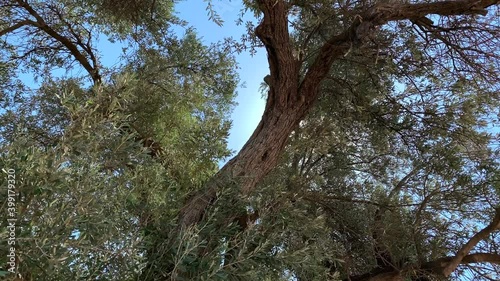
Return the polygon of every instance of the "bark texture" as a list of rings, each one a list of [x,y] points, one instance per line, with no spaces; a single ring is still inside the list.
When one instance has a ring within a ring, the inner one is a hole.
[[[351,276],[346,280],[355,281],[377,281],[381,280],[392,281],[397,281],[402,280],[405,275],[411,276],[410,272],[419,272],[420,274],[409,280],[429,280],[426,276],[428,275],[444,277],[449,277],[454,270],[460,265],[479,263],[487,263],[500,264],[500,255],[489,253],[476,253],[470,254],[470,252],[481,240],[485,239],[492,233],[500,229],[500,209],[497,209],[495,215],[490,224],[477,233],[465,244],[461,248],[454,256],[445,257],[435,260],[420,264],[406,266],[401,269],[396,269],[391,266],[383,268],[378,267],[365,274],[355,276]]]
[[[281,0],[257,0],[257,4],[263,13],[263,19],[254,31],[266,48],[270,72],[268,97],[264,113],[258,126],[241,151],[220,170],[206,185],[203,191],[190,198],[179,213],[179,227],[183,228],[195,224],[201,220],[206,210],[216,198],[218,188],[235,181],[239,186],[242,198],[254,191],[255,187],[276,165],[290,135],[312,106],[317,98],[320,84],[329,72],[333,62],[354,47],[359,47],[374,28],[390,22],[407,19],[412,20],[422,19],[431,14],[446,16],[469,14],[485,14],[487,7],[498,4],[500,0],[486,0],[440,1],[433,3],[414,4],[394,3],[384,3],[376,4],[357,16],[350,27],[327,40],[320,50],[317,57],[303,78],[298,74],[302,63],[294,57],[288,27],[288,19],[289,3]]]

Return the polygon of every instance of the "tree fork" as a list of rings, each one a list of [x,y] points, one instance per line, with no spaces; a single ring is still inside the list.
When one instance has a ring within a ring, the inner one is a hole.
[[[371,29],[389,22],[407,19],[417,19],[432,14],[447,16],[470,14],[484,14],[488,7],[498,4],[500,0],[478,0],[446,1],[418,4],[376,4],[360,14],[349,28],[328,40],[320,49],[317,57],[301,82],[299,76],[300,62],[293,55],[288,28],[288,14],[289,4],[281,0],[260,0],[256,2],[263,13],[263,19],[254,31],[266,48],[270,70],[269,89],[265,110],[259,125],[239,153],[232,159],[207,183],[202,191],[187,200],[179,215],[179,228],[184,228],[197,223],[202,219],[206,210],[216,198],[218,190],[232,181],[239,185],[242,197],[248,196],[259,182],[276,166],[290,134],[304,117],[318,96],[320,83],[327,75],[334,61],[354,46],[359,46]]]

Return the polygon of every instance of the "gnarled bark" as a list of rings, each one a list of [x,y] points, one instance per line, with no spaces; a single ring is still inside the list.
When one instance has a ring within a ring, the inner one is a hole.
[[[357,16],[353,23],[349,28],[330,38],[320,49],[317,57],[301,81],[299,73],[301,62],[294,58],[288,28],[288,15],[289,3],[281,0],[257,0],[258,6],[263,11],[263,19],[254,31],[266,48],[270,70],[268,98],[263,116],[257,128],[239,153],[222,168],[206,185],[202,191],[188,200],[179,215],[179,227],[186,227],[199,222],[206,210],[215,199],[218,189],[231,181],[239,184],[242,197],[250,194],[258,183],[275,167],[290,135],[312,106],[317,98],[320,84],[329,72],[333,62],[354,47],[360,46],[373,28],[387,23],[391,21],[420,19],[432,14],[447,16],[470,14],[484,14],[487,7],[498,4],[500,0],[483,0],[443,1],[419,4],[387,3],[376,4]]]

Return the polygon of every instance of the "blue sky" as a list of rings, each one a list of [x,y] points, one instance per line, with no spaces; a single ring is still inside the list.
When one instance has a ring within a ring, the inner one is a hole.
[[[264,76],[268,74],[269,70],[265,50],[259,49],[256,55],[252,56],[247,52],[239,53],[236,58],[240,68],[238,71],[240,75],[241,83],[246,87],[239,87],[236,101],[238,104],[234,110],[231,117],[233,122],[228,143],[231,150],[239,151],[244,144],[248,139],[256,127],[261,118],[265,105],[265,101],[259,91],[259,88]],[[178,4],[176,8],[179,17],[187,21],[197,30],[198,34],[206,44],[222,40],[226,37],[240,38],[246,31],[244,26],[237,26],[235,22],[238,18],[242,5],[240,2],[234,2],[213,0],[212,4],[213,8],[220,16],[225,21],[222,27],[209,20],[206,9],[208,4],[193,0],[188,0]],[[254,20],[251,13],[247,13],[244,20]]]
[[[239,66],[238,72],[241,80],[236,101],[237,105],[231,115],[232,125],[228,142],[229,148],[236,152],[240,150],[252,133],[260,120],[264,110],[265,102],[259,89],[264,76],[268,74],[269,70],[265,50],[261,48],[253,57],[248,51],[235,55]],[[178,3],[175,9],[178,17],[188,22],[189,26],[195,28],[199,36],[205,44],[215,43],[229,37],[239,39],[246,31],[243,25],[238,26],[235,22],[238,18],[242,7],[242,2],[236,2],[213,0],[212,4],[213,8],[224,21],[223,26],[219,26],[210,20],[206,9],[208,3],[197,0],[188,0]],[[109,67],[120,63],[120,56],[122,52],[122,45],[118,43],[110,43],[105,36],[101,36],[98,41],[97,48],[100,54],[102,64]],[[35,87],[39,84],[34,81],[32,73],[19,73],[22,80],[26,83]],[[75,75],[85,74],[83,69],[77,67],[69,72]],[[256,20],[251,13],[247,13],[243,20]],[[185,29],[180,28],[174,28],[180,35],[184,34]],[[63,74],[66,70],[58,69],[53,72]]]
[[[265,75],[269,72],[266,54],[263,49],[259,49],[256,55],[252,56],[247,52],[237,54],[237,59],[240,68],[238,71],[240,75],[242,85],[238,89],[238,95],[236,99],[237,105],[231,116],[233,122],[228,141],[230,150],[239,151],[250,136],[260,120],[264,109],[265,102],[259,91],[259,87]],[[238,26],[234,23],[238,18],[242,7],[240,2],[224,0],[213,0],[212,4],[214,9],[225,22],[223,26],[219,26],[210,20],[206,10],[208,3],[197,0],[188,0],[179,3],[176,8],[179,17],[188,22],[190,26],[195,28],[199,36],[203,39],[204,43],[208,44],[220,41],[227,37],[240,38],[242,34],[246,33],[245,26]],[[119,62],[119,57],[121,54],[121,50],[118,44],[110,44],[104,36],[100,40],[98,48],[101,54],[103,64],[110,66]],[[30,81],[34,84],[29,74],[24,74],[21,78],[26,81]],[[247,13],[244,20],[253,20],[251,13]],[[178,29],[180,33],[183,29]]]

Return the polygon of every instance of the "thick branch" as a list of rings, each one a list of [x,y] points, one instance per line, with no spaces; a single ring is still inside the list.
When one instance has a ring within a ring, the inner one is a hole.
[[[460,263],[461,264],[487,263],[500,264],[500,254],[484,253],[475,253],[464,256]],[[425,270],[430,270],[435,273],[439,273],[443,275],[444,268],[456,257],[445,257],[437,260],[426,263],[421,268]]]
[[[90,75],[95,84],[96,83],[100,82],[101,78],[99,74],[97,69],[92,66],[87,59],[85,55],[82,54],[76,45],[67,38],[56,31],[50,27],[38,13],[26,2],[21,0],[17,0],[20,6],[24,8],[31,15],[36,19],[36,24],[35,26],[39,28],[66,47],[74,57]]]
[[[28,20],[24,20],[17,23],[2,30],[0,30],[0,37],[16,30],[22,27],[30,24],[32,22]]]
[[[421,271],[431,275],[446,277],[450,276],[453,271],[461,264],[488,263],[500,264],[500,255],[489,253],[479,253],[469,254],[470,251],[482,240],[486,238],[494,231],[500,229],[500,208],[499,208],[490,224],[473,236],[458,252],[455,256],[449,257],[445,257],[418,265],[411,265],[399,270],[388,266],[383,268],[377,267],[366,273],[361,275],[351,276],[347,279],[352,281],[377,280],[393,280],[385,276],[391,276],[395,280],[399,280],[400,274],[404,275],[405,273],[410,272]]]
[[[388,199],[391,199],[403,189],[407,183],[409,179],[410,179],[419,172],[420,168],[420,166],[417,166],[409,172],[406,176],[402,178],[396,186],[391,191],[388,196]]]
[[[452,273],[473,248],[482,240],[486,238],[494,231],[500,229],[500,209],[497,209],[495,216],[491,223],[486,227],[472,237],[458,252],[443,270],[443,275],[447,277]]]
[[[268,56],[270,71],[269,85],[268,106],[272,107],[281,108],[285,107],[289,102],[293,102],[298,98],[297,93],[297,82],[299,66],[299,61],[294,59],[288,28],[288,4],[281,0],[259,0],[258,4],[264,15],[263,19],[256,29],[255,33],[265,46]],[[282,92],[281,89],[288,89]],[[285,95],[277,93],[287,93]]]
[[[240,187],[242,196],[250,194],[258,183],[275,167],[291,133],[304,117],[317,97],[320,83],[330,70],[333,61],[346,53],[351,46],[358,44],[370,32],[372,27],[396,20],[418,18],[429,14],[452,15],[478,13],[478,11],[498,2],[500,0],[480,1],[445,1],[428,4],[384,4],[375,6],[358,16],[350,28],[339,35],[333,37],[321,48],[318,56],[301,84],[299,74],[300,62],[293,57],[288,28],[287,18],[289,10],[288,4],[282,0],[259,0],[258,4],[264,15],[263,19],[256,29],[256,34],[265,45],[270,66],[271,76],[268,80],[270,89],[265,110],[261,121],[250,138],[235,158],[230,161],[205,185],[204,190],[187,200],[179,215],[179,227],[186,227],[199,222],[202,218],[207,208],[215,201],[218,189],[228,183],[237,183]]]
[[[333,62],[338,58],[348,52],[349,49],[360,45],[373,28],[387,23],[391,21],[420,19],[432,14],[443,16],[448,16],[468,14],[485,14],[487,8],[500,2],[499,0],[463,0],[461,1],[442,1],[433,3],[411,4],[399,4],[391,2],[376,4],[363,13],[357,15],[352,25],[345,31],[329,39],[320,50],[318,55],[300,86],[299,94],[306,96],[306,99],[315,99],[318,89],[318,85],[328,73]]]
[[[456,257],[445,257],[432,261],[423,264],[420,268],[423,271],[435,275],[440,276],[444,276],[444,277],[448,276],[446,270],[453,262]],[[496,254],[488,253],[473,253],[475,254],[470,254],[463,257],[457,266],[460,264],[491,263],[492,264],[500,264],[500,255]]]
[[[74,30],[72,24],[65,20],[64,16],[58,8],[53,6],[50,6],[50,8],[57,16],[61,22],[65,24],[68,29],[68,31],[72,34],[75,39],[75,44],[81,48],[88,54],[93,65],[93,68],[96,69],[97,65],[98,64],[97,59],[92,50],[90,43],[91,36],[91,32],[89,30],[85,30],[88,34],[88,39],[86,43],[85,44],[82,40],[82,36]]]
[[[361,275],[351,276],[347,279],[351,281],[386,280],[393,280],[387,277],[400,277],[401,273],[403,276],[405,272],[425,272],[428,274],[438,276],[444,276],[444,269],[455,257],[444,257],[436,260],[425,263],[420,266],[415,265],[409,266],[404,269],[399,271],[392,268],[386,268],[384,269],[376,268],[369,272]],[[473,254],[467,255],[461,260],[460,264],[490,263],[495,264],[500,264],[500,255],[488,253],[475,253]]]
[[[477,253],[475,254],[471,254],[466,256],[462,259],[461,264],[478,263],[489,263],[500,264],[500,255],[496,254],[486,253]]]

